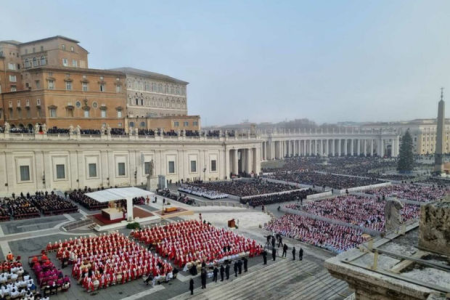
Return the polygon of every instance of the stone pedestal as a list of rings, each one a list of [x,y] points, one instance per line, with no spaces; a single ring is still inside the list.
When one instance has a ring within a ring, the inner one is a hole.
[[[419,248],[428,251],[448,256],[450,256],[450,200],[446,199],[446,200],[439,202],[428,204],[421,207],[421,212],[419,232]]]

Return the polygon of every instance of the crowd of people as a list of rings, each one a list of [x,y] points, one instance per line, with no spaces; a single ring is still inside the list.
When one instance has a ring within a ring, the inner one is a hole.
[[[428,202],[437,200],[442,198],[450,194],[450,187],[438,186],[429,186],[416,184],[406,183],[400,184],[392,185],[372,190],[365,191],[365,193],[371,194],[380,197],[395,197],[401,199],[406,199],[421,202]]]
[[[42,255],[35,255],[31,260],[30,266],[37,277],[37,281],[45,297],[52,294],[56,294],[58,290],[65,291],[69,289],[71,285],[70,278],[66,275],[64,276],[61,270],[57,269],[56,267],[50,260],[44,251]]]
[[[173,268],[167,261],[126,237],[118,232],[92,237],[82,237],[67,241],[61,242],[56,242],[47,246],[47,249],[57,252],[57,258],[63,262],[68,261],[73,263],[72,274],[75,280],[85,288],[88,292],[118,284],[122,284],[142,277],[151,275],[154,277],[165,277],[172,272]]]
[[[353,195],[347,195],[329,199],[311,202],[304,205],[293,204],[286,206],[288,208],[303,211],[315,215],[336,220],[381,232],[384,231],[385,218],[384,217],[384,209],[386,202],[371,198]],[[417,218],[420,213],[420,207],[413,205],[405,204],[400,212],[404,221]]]
[[[181,184],[179,188],[178,187],[178,191],[186,193],[191,194],[209,199],[221,199],[226,198],[230,195],[223,193],[213,190],[209,190],[205,188],[200,186],[196,186],[189,184]]]
[[[316,187],[329,187],[335,189],[346,189],[354,187],[365,186],[382,183],[382,182],[375,178],[367,178],[357,177],[341,176],[328,173],[320,173],[313,171],[304,171],[300,172],[281,172],[273,174],[267,177],[274,179],[289,182],[293,182],[302,184],[309,185]]]
[[[91,198],[85,195],[85,193],[87,193],[91,192],[91,188],[86,188],[83,190],[80,189],[72,191],[69,195],[69,198],[79,204],[83,207],[88,209],[89,210],[96,210],[103,209],[108,207],[108,203],[102,203],[98,202]]]
[[[178,195],[174,193],[173,193],[168,189],[158,189],[157,192],[157,194],[165,198],[167,198],[173,200],[189,205],[195,205],[196,203],[194,199],[189,198],[186,194],[178,193]]]
[[[220,229],[216,228],[208,223],[196,220],[191,220],[175,223],[171,223],[164,226],[157,226],[137,231],[132,232],[131,236],[137,240],[155,248],[156,252],[162,256],[171,260],[182,269],[188,263],[197,262],[206,264],[234,259],[238,255],[244,253],[248,253],[250,257],[261,254],[262,246],[256,243],[256,241],[237,234],[224,228]]]
[[[265,194],[276,193],[292,190],[298,189],[298,186],[270,182],[266,180],[258,179],[254,179],[250,180],[237,180],[222,182],[206,182],[198,181],[187,184],[184,185],[185,189],[202,191],[204,193],[209,193],[209,195],[215,195],[226,194],[233,195],[241,197]]]
[[[362,230],[319,220],[303,216],[292,214],[286,214],[282,217],[271,221],[265,225],[265,229],[274,233],[280,234],[315,246],[327,249],[333,252],[338,253],[351,249],[366,241],[366,239],[363,235]]]
[[[267,205],[291,201],[299,201],[303,202],[308,196],[317,193],[311,189],[306,189],[304,190],[287,193],[271,195],[265,195],[249,198],[251,199],[242,199],[239,201],[243,204],[247,204],[255,208],[256,206]]]
[[[35,299],[35,294],[37,291],[34,281],[30,276],[23,268],[19,258],[16,261],[11,253],[7,254],[8,259],[0,263],[0,299]]]

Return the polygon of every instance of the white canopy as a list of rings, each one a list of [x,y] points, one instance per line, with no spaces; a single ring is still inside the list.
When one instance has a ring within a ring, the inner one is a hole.
[[[85,195],[99,202],[103,203],[111,201],[133,199],[131,198],[140,197],[153,196],[154,193],[138,188],[134,187],[130,187],[128,188],[112,188],[95,192],[87,193]]]
[[[127,220],[132,222],[134,218],[133,213],[133,203],[132,199],[136,197],[141,197],[152,196],[155,194],[153,193],[139,188],[132,187],[128,188],[114,188],[93,192],[84,194],[87,196],[97,201],[102,203],[119,200],[125,199],[127,204]]]

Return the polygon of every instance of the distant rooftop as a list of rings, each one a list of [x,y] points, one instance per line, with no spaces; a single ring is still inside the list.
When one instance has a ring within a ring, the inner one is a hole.
[[[80,42],[78,41],[64,36],[58,35],[55,36],[46,38],[32,41],[27,42],[23,43],[20,43],[20,45],[24,45],[28,44],[41,42],[54,39],[61,38],[59,39],[64,39],[68,41],[73,42],[78,44]]]
[[[168,81],[181,84],[189,84],[188,82],[178,79],[171,77],[167,75],[157,73],[138,69],[129,67],[123,67],[121,68],[108,69],[114,71],[119,71],[127,74],[145,77],[155,79],[161,80]]]

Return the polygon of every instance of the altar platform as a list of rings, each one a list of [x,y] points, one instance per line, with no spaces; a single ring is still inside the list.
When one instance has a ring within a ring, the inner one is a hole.
[[[125,227],[128,223],[132,223],[137,222],[141,224],[144,224],[156,222],[160,222],[161,218],[160,216],[145,209],[137,206],[133,207],[133,212],[135,219],[133,222],[127,222],[125,218],[116,219],[114,220],[110,220],[101,213],[89,216],[89,218],[93,220],[96,225],[94,229],[98,231],[102,231],[113,230]]]

